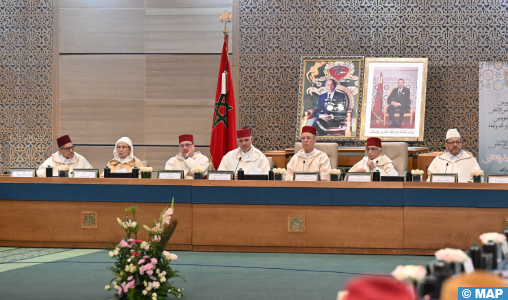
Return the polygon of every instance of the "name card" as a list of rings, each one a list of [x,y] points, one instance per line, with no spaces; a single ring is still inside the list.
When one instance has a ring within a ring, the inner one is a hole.
[[[345,181],[352,182],[371,182],[372,180],[373,173],[354,172],[350,172],[346,174],[346,176]]]
[[[183,175],[183,171],[171,172],[161,172],[159,171],[158,175],[158,179],[182,179]]]
[[[35,177],[35,170],[11,170],[10,176],[13,177]]]
[[[211,173],[209,174],[208,175],[208,180],[232,180],[231,175],[232,174],[216,173]]]
[[[75,178],[97,178],[96,173],[94,172],[78,171],[74,171],[73,176]]]
[[[508,183],[508,175],[487,175],[487,183]]]
[[[320,181],[320,174],[318,173],[300,173],[296,172],[295,171],[293,180],[296,181]]]
[[[437,183],[453,183],[457,182],[458,176],[459,175],[455,173],[451,174],[443,173],[439,173],[441,174],[431,174],[430,182]]]

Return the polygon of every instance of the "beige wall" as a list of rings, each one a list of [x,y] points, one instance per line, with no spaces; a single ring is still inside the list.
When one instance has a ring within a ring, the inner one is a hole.
[[[223,24],[219,22],[219,14],[225,10],[235,13],[238,9],[238,0],[168,0],[60,0],[55,9],[55,65],[58,81],[55,85],[57,92],[54,133],[56,137],[66,134],[70,135],[74,143],[79,145],[76,151],[85,156],[95,168],[102,169],[112,157],[113,145],[121,136],[130,136],[135,146],[135,155],[157,169],[163,168],[166,161],[178,151],[178,147],[166,147],[178,144],[178,135],[185,133],[194,134],[196,145],[209,146],[213,112],[213,107],[223,40]],[[238,83],[238,17],[235,24],[229,24],[231,61],[234,79]],[[200,147],[201,151],[208,155],[209,147]]]

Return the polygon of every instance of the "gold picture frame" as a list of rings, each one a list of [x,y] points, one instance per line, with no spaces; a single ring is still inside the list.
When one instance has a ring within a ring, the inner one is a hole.
[[[427,78],[428,58],[366,58],[361,107],[360,140],[365,140],[370,137],[377,137],[384,141],[423,141],[424,137],[425,107]]]

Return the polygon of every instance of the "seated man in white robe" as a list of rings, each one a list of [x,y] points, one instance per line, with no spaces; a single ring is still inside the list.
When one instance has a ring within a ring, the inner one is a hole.
[[[195,147],[193,139],[193,135],[189,134],[179,135],[179,146],[180,152],[174,157],[170,158],[167,162],[165,166],[165,170],[183,170],[185,175],[185,179],[194,179],[192,169],[197,168],[202,168],[204,171],[203,176],[207,174],[209,163],[209,159],[198,151],[195,151]]]
[[[254,169],[260,169],[262,174],[268,174],[270,167],[269,161],[263,153],[252,145],[253,140],[251,132],[249,128],[237,130],[237,139],[239,146],[237,149],[230,151],[223,157],[218,169],[218,171],[235,171],[235,179],[237,179],[237,172],[240,168],[244,170],[244,174],[254,174]]]
[[[462,141],[459,132],[455,129],[449,129],[446,135],[446,150],[444,153],[437,155],[430,165],[427,172],[427,181],[430,181],[431,174],[440,173],[458,173],[458,182],[472,182],[472,177],[471,172],[481,170],[479,165],[471,153],[462,149]]]
[[[374,172],[377,170],[379,170],[381,176],[388,176],[392,175],[394,168],[392,160],[382,153],[382,146],[381,139],[376,137],[372,137],[367,139],[367,141],[365,150],[367,155],[363,157],[363,159],[354,165],[348,172]]]
[[[293,156],[287,166],[287,171],[284,178],[285,181],[292,181],[295,172],[319,172],[321,180],[325,181],[329,180],[329,175],[328,173],[331,168],[330,160],[327,155],[323,152],[314,148],[314,146],[317,140],[316,137],[317,132],[315,127],[309,126],[304,126],[302,129],[301,139],[303,148]]]
[[[46,167],[51,166],[53,170],[53,176],[56,177],[58,176],[59,167],[67,165],[69,166],[69,170],[71,173],[73,169],[93,169],[92,165],[81,155],[74,151],[75,148],[69,136],[65,135],[57,138],[58,151],[52,154],[53,155],[40,165],[37,171],[37,177],[46,177]]]

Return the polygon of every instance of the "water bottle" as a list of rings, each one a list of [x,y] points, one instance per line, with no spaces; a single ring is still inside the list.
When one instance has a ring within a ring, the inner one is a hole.
[[[238,171],[238,180],[244,180],[244,171],[241,167]]]
[[[373,174],[373,181],[375,181],[379,182],[380,180],[380,176],[381,178],[379,170],[376,170]]]
[[[272,181],[274,180],[274,176],[273,169],[270,169],[269,171],[269,175],[268,173],[269,177],[268,180]]]
[[[478,269],[482,269],[484,268],[482,264],[482,254],[480,249],[477,244],[473,244],[470,248],[469,250],[471,259],[475,270]]]
[[[110,172],[111,170],[107,165],[104,169],[104,178],[109,178],[110,176]]]
[[[496,271],[497,267],[497,245],[491,240],[490,240],[485,244],[482,246],[483,253],[486,257],[486,259],[487,265],[485,266],[487,270],[491,269]]]
[[[53,169],[49,164],[46,169],[46,177],[53,177]]]

